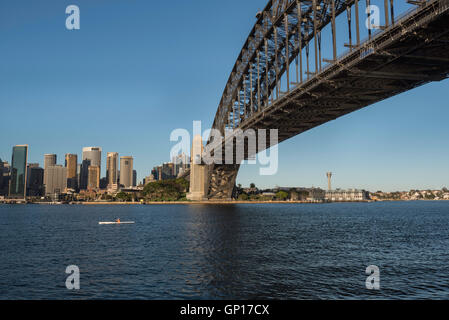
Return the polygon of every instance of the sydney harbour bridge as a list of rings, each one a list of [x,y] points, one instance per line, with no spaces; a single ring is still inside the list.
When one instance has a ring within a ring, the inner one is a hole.
[[[278,143],[282,141],[347,114],[427,83],[446,79],[449,74],[449,0],[378,0],[373,11],[369,0],[271,0],[263,11],[257,13],[257,20],[240,52],[227,82],[215,116],[212,128],[220,131],[224,136],[226,130],[269,129],[278,129]],[[200,199],[218,200],[231,198],[240,163],[203,165],[204,170],[200,176]],[[191,188],[198,188],[198,176],[194,177],[195,164],[190,173]],[[409,9],[398,13],[398,4]],[[270,138],[266,138],[266,148],[271,147]],[[377,16],[383,22],[375,26]],[[209,139],[208,145],[213,144],[213,139]],[[246,151],[245,157],[253,156]],[[196,187],[191,184],[195,178]],[[221,141],[223,151],[225,143]]]

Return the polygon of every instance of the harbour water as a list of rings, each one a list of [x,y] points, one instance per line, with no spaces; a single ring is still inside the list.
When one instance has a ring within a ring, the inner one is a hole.
[[[175,205],[90,206],[72,205],[0,205],[0,299],[449,299],[449,277],[446,272],[449,261],[449,201],[406,202],[306,204]],[[367,290],[365,268],[374,264],[380,268],[380,291]],[[68,290],[65,285],[67,275],[65,271],[70,264],[80,268],[80,290]],[[127,225],[99,225],[98,221],[112,221],[117,218],[136,223]]]

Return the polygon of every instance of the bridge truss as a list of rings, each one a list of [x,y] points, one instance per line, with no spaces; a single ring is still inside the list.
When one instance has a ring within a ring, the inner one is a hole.
[[[329,121],[387,98],[429,82],[447,79],[449,72],[449,0],[409,0],[415,7],[401,16],[395,16],[394,0],[383,0],[384,24],[375,30],[368,29],[367,39],[361,40],[360,0],[272,0],[257,16],[257,21],[239,55],[226,85],[212,126],[224,135],[226,129],[279,129],[279,142]],[[238,163],[231,165],[212,165],[209,169],[208,197],[212,199],[230,199],[239,167]],[[346,15],[347,25],[339,26],[346,29],[346,52],[338,57],[337,48],[337,18],[341,15]],[[322,31],[330,25],[332,55],[330,59],[322,59]],[[267,139],[266,149],[270,147],[270,139]],[[365,6],[370,6],[370,0],[365,0]],[[213,139],[209,139],[208,144],[214,145]],[[369,21],[371,12],[366,15]]]

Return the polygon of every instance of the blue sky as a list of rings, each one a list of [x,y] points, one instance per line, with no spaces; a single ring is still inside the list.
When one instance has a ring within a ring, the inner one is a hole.
[[[30,1],[18,0],[0,2],[0,158],[10,162],[12,146],[18,144],[30,144],[29,161],[43,163],[44,153],[56,153],[61,164],[65,153],[77,153],[80,157],[83,146],[99,146],[103,148],[103,175],[106,151],[134,156],[139,180],[148,175],[152,167],[169,160],[169,152],[174,143],[169,141],[170,132],[178,127],[192,130],[192,120],[202,120],[203,127],[211,125],[226,81],[242,46],[255,21],[255,13],[266,5],[266,0],[240,1],[196,0],[184,1],[112,0]],[[257,166],[242,166],[237,182],[247,186],[251,181],[260,186],[326,186],[325,172],[334,171],[334,186],[344,188],[356,187],[371,190],[407,190],[413,188],[440,188],[449,185],[449,140],[447,92],[449,85],[447,80],[410,91],[333,121],[286,141],[279,146],[279,172],[273,176],[259,176]],[[65,28],[65,7],[71,4],[79,5],[81,12],[81,30],[69,31]]]

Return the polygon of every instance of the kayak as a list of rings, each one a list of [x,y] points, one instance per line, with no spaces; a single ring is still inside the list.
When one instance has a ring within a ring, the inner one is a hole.
[[[121,222],[99,222],[99,225],[108,225],[123,224],[133,224],[136,222],[130,221],[125,221]]]

